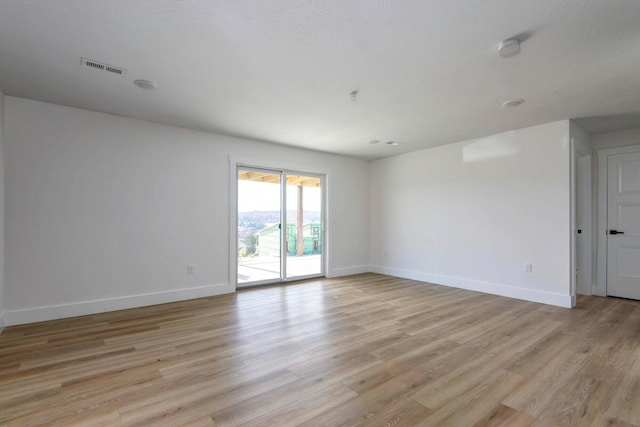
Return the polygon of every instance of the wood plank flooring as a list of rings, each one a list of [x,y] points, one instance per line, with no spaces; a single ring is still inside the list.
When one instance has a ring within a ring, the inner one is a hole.
[[[236,294],[7,328],[0,336],[0,426],[354,426],[640,426],[640,302],[612,298],[580,297],[577,308],[570,310],[373,274],[365,274],[343,278],[315,280],[282,286],[245,290]]]

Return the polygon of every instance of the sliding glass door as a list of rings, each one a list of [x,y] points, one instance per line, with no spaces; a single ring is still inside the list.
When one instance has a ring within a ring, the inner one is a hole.
[[[322,177],[285,171],[243,167],[237,167],[237,283],[239,287],[281,282],[289,280],[323,276],[323,249],[324,233]]]
[[[281,240],[282,206],[282,173],[277,171],[271,171],[256,169],[242,168],[237,171],[237,196],[238,204],[237,211],[238,225],[237,230],[238,244],[237,267],[237,285],[270,283],[280,281],[282,276],[282,264],[281,260],[282,248]]]
[[[317,276],[322,275],[322,242],[323,238],[322,227],[322,194],[321,181],[319,177],[286,174],[286,181],[286,250],[286,279]]]

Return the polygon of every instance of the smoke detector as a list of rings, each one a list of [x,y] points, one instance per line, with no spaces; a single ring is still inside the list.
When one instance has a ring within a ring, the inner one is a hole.
[[[500,56],[505,58],[514,56],[520,53],[521,50],[520,45],[520,41],[517,39],[509,39],[502,42],[498,45],[498,52]]]
[[[157,88],[157,84],[151,81],[147,80],[135,80],[134,83],[137,86],[145,90],[154,90]]]
[[[513,99],[504,101],[502,104],[502,106],[506,108],[511,107],[516,107],[524,103],[524,99],[518,98],[517,99]]]
[[[100,71],[103,71],[118,75],[124,75],[128,71],[124,68],[97,61],[83,57],[81,59],[81,65],[85,67]]]

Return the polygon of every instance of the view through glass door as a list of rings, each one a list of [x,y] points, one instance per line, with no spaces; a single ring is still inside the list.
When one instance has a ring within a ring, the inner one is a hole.
[[[286,257],[285,270],[287,279],[309,277],[322,275],[322,242],[323,238],[322,227],[322,200],[321,181],[319,177],[286,174],[286,245]]]
[[[237,265],[237,282],[239,287],[279,282],[287,280],[323,276],[323,243],[324,239],[322,215],[323,200],[322,195],[322,177],[273,170],[239,167],[237,171],[237,240],[238,244]]]
[[[270,283],[280,281],[282,277],[281,263],[281,228],[282,186],[281,181],[282,173],[277,171],[269,171],[254,169],[238,169],[237,196],[238,204],[237,223],[238,250],[237,261],[237,285]]]

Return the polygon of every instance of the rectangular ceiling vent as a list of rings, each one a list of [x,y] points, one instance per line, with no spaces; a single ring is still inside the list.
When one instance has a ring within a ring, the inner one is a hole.
[[[97,70],[104,71],[119,75],[123,75],[126,74],[126,69],[97,61],[83,57],[81,59],[83,66]]]

